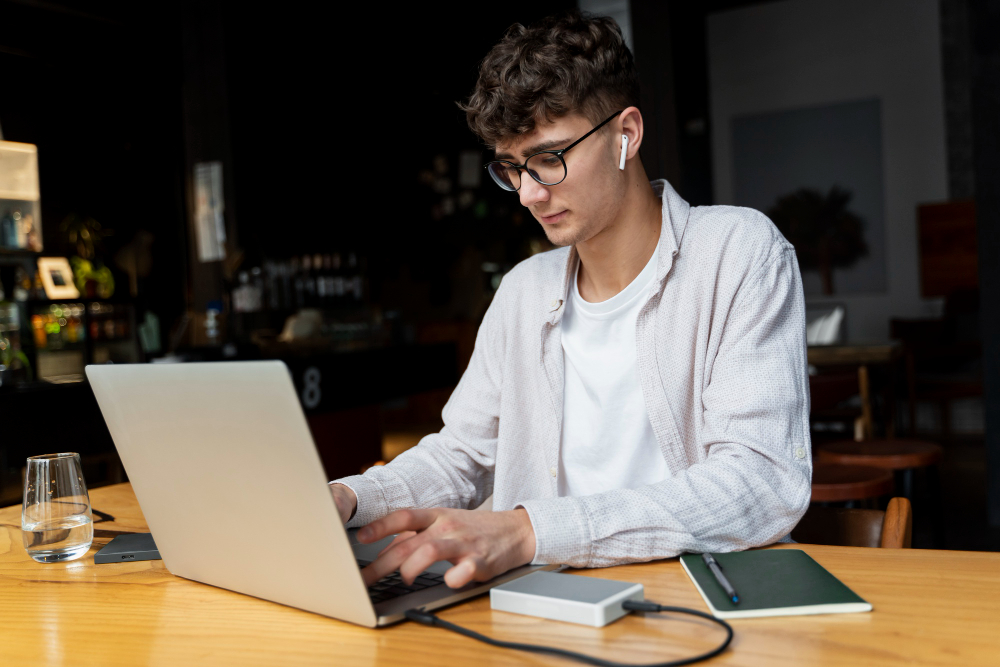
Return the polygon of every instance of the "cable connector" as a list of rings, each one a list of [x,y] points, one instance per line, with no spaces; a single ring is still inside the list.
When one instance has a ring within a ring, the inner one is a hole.
[[[437,625],[439,620],[435,615],[418,609],[410,609],[405,612],[405,617],[410,620],[426,625],[433,626]]]
[[[652,612],[658,612],[662,609],[661,605],[654,603],[645,601],[627,600],[622,601],[622,608],[629,611]]]

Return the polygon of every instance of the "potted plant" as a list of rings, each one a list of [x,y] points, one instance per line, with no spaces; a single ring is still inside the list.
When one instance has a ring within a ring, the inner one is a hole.
[[[829,295],[834,293],[833,269],[850,267],[861,257],[868,255],[868,247],[864,237],[864,220],[847,208],[852,196],[850,192],[834,186],[825,197],[818,191],[804,188],[780,198],[767,214],[785,237],[795,248],[801,270],[818,270],[822,281],[823,293]]]

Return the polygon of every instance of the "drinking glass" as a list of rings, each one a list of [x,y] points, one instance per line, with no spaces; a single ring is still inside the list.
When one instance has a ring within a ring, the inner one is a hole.
[[[80,458],[77,453],[60,453],[28,457],[22,511],[22,532],[25,549],[34,560],[42,563],[69,561],[83,556],[91,546],[93,535],[93,524],[90,500],[83,476]]]

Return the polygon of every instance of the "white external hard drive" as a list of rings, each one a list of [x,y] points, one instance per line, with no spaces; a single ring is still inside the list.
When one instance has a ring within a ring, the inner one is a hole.
[[[587,625],[601,628],[630,612],[621,607],[624,600],[643,601],[644,589],[642,584],[609,580],[578,575],[539,571],[493,588],[490,592],[492,609]]]

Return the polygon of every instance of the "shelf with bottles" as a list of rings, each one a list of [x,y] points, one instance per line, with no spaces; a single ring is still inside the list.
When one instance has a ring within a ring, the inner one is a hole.
[[[85,364],[109,362],[124,363],[141,361],[136,337],[134,309],[130,303],[109,303],[91,300],[51,301],[32,299],[19,302],[0,301],[0,348],[5,348],[11,361],[17,355],[17,363],[12,363],[4,382],[19,384],[32,381],[65,382],[82,380]]]
[[[42,251],[41,228],[38,222],[38,202],[0,199],[0,251],[7,253],[25,253],[36,254]]]
[[[127,304],[113,304],[92,301],[63,303],[31,302],[26,304],[31,311],[30,318],[35,349],[62,349],[74,347],[82,347],[88,339],[95,342],[101,341],[132,340],[132,308]]]
[[[259,266],[239,272],[231,293],[231,303],[233,314],[271,312],[287,314],[304,309],[337,310],[357,310],[363,308],[367,301],[366,260],[353,252],[333,253],[311,253],[284,259],[267,259]]]
[[[42,233],[38,170],[37,147],[31,144],[0,140],[0,252],[40,252],[42,248]]]

